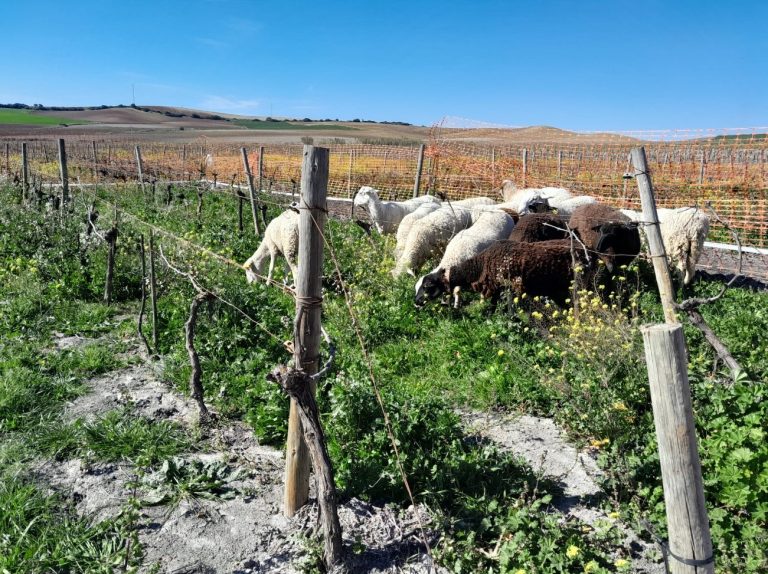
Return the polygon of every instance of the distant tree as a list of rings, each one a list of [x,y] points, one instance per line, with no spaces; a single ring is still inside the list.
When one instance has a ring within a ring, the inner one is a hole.
[[[301,120],[301,121],[307,123],[311,122],[313,121],[309,118],[306,117]]]

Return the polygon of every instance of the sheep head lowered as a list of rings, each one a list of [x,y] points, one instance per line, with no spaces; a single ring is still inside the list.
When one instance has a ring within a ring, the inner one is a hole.
[[[433,300],[449,292],[449,283],[444,269],[440,268],[428,274],[421,277],[417,282],[415,286],[415,298],[414,302],[417,307],[423,307],[428,301]]]
[[[615,265],[628,265],[640,252],[641,244],[637,222],[617,221],[609,221],[597,225],[592,228],[599,236],[595,249],[598,253],[598,257],[605,263],[607,269],[610,273],[614,272]]]

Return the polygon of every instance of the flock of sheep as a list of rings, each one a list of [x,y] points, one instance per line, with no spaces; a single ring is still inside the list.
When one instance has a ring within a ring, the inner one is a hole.
[[[367,210],[375,230],[381,234],[396,234],[394,275],[416,275],[429,259],[442,257],[436,267],[418,279],[415,286],[415,303],[420,306],[432,299],[450,295],[457,307],[462,288],[478,292],[496,304],[503,289],[544,296],[563,306],[577,268],[588,281],[610,283],[610,275],[615,269],[632,262],[645,245],[641,212],[617,210],[589,196],[575,196],[565,189],[552,187],[519,189],[507,179],[500,190],[501,204],[486,196],[456,201],[444,201],[428,195],[401,202],[382,201],[374,188],[363,186],[354,197],[354,206]],[[685,285],[691,282],[709,227],[709,218],[696,208],[658,209],[662,238],[670,265]],[[276,257],[281,254],[295,277],[298,246],[298,211],[289,208],[269,223],[259,249],[243,264],[249,283],[261,277],[269,260],[267,282],[271,281]]]

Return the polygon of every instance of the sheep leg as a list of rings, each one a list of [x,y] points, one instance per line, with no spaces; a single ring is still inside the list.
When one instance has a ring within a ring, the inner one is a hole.
[[[271,284],[275,263],[275,254],[271,252],[270,253],[270,261],[266,282]]]
[[[461,288],[460,286],[456,286],[453,290],[453,301],[454,299],[453,308],[457,310],[460,306],[460,294]]]

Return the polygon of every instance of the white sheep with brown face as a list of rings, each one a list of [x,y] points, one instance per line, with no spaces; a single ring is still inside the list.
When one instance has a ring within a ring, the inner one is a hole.
[[[421,196],[401,202],[380,200],[377,190],[369,186],[363,186],[357,192],[354,199],[354,206],[365,208],[368,212],[376,230],[381,234],[391,234],[396,232],[400,223],[405,216],[415,211],[420,206],[426,203],[433,203],[440,204],[440,200],[434,196],[428,195]]]
[[[267,284],[271,281],[276,257],[282,254],[295,282],[298,271],[296,260],[299,246],[299,233],[298,229],[299,215],[296,211],[289,209],[273,219],[267,226],[261,243],[255,252],[243,265],[248,283],[256,282],[263,274],[264,268],[269,258],[269,267],[266,279]]]
[[[709,231],[709,217],[699,209],[695,207],[684,207],[672,209],[662,208],[657,209],[662,240],[668,260],[670,266],[680,278],[684,285],[688,285],[693,279],[695,275],[696,265],[703,251],[703,245]],[[642,221],[643,217],[641,212],[629,210],[620,211],[634,221]],[[645,226],[641,225],[644,241],[643,249],[647,251],[647,240],[645,240]]]

